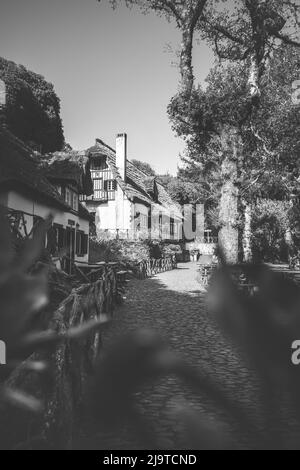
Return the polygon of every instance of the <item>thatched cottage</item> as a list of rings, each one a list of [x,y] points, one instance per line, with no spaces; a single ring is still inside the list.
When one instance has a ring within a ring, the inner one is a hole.
[[[81,200],[90,213],[94,214],[97,231],[101,236],[125,238],[158,238],[168,240],[180,240],[182,229],[182,212],[180,206],[174,202],[162,184],[157,181],[155,177],[150,177],[134,165],[127,157],[127,134],[118,134],[116,141],[116,151],[102,141],[97,139],[95,145],[87,150],[87,155],[90,161],[90,167],[93,184],[93,194],[89,196],[85,195],[81,196]]]
[[[48,249],[53,257],[63,256],[67,259],[77,262],[88,262],[89,242],[89,230],[91,215],[79,201],[79,194],[93,194],[92,182],[89,178],[89,164],[88,159],[80,158],[76,155],[67,155],[63,152],[44,157],[35,153],[21,141],[4,128],[0,128],[0,204],[5,210],[9,218],[12,229],[17,237],[23,238],[31,237],[37,224],[51,214],[53,218],[53,223],[49,229],[45,242]]]

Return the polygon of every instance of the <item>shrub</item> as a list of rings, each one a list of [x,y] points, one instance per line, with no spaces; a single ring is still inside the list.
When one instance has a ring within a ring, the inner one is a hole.
[[[93,236],[90,240],[90,263],[107,262],[119,262],[129,266],[134,263],[147,260],[151,258],[157,259],[165,257],[173,254],[182,252],[180,245],[166,243],[158,241],[148,240],[123,240],[101,239]]]
[[[288,257],[288,248],[285,241],[285,234],[290,225],[289,219],[290,203],[288,202],[264,200],[258,203],[254,211],[253,224],[253,251],[255,259],[270,262],[287,261]]]

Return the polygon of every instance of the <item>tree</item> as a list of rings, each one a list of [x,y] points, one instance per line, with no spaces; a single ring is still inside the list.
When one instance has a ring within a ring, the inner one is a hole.
[[[221,164],[222,171],[221,178],[224,182],[221,200],[224,204],[231,205],[231,210],[227,207],[220,206],[220,220],[226,214],[237,215],[231,219],[227,217],[227,229],[221,227],[220,234],[220,242],[226,259],[230,262],[238,262],[238,252],[226,253],[226,247],[241,246],[238,240],[240,233],[238,229],[239,224],[238,215],[240,211],[238,207],[239,202],[243,203],[244,211],[247,216],[243,219],[248,220],[249,211],[247,200],[242,200],[238,191],[243,164],[250,156],[243,155],[244,149],[241,145],[243,132],[250,129],[252,135],[247,134],[251,143],[255,137],[263,147],[261,139],[253,124],[261,102],[261,86],[265,71],[273,52],[282,44],[288,44],[295,47],[300,45],[293,37],[299,30],[299,7],[294,2],[277,0],[267,2],[263,0],[246,1],[236,0],[233,9],[229,2],[219,3],[215,2],[211,10],[206,9],[197,26],[203,38],[208,40],[215,50],[217,56],[222,60],[240,63],[242,67],[239,71],[242,77],[246,74],[246,87],[243,79],[243,86],[238,88],[241,94],[238,108],[231,106],[232,115],[226,108],[227,119],[222,124],[221,119],[217,119],[218,127],[214,123],[215,117],[220,111],[217,97],[213,105],[217,111],[213,120],[205,107],[212,105],[211,101],[203,103],[201,109],[202,115],[197,117],[203,120],[200,128],[206,132],[199,132],[205,143],[212,133],[220,135],[220,143],[226,146],[221,151],[224,157]],[[199,107],[186,103],[185,95],[181,94],[173,99],[171,116],[174,128],[180,129],[179,133],[184,133],[187,140],[194,139],[195,134],[194,119],[199,111]],[[227,143],[224,134],[231,134],[231,151],[228,152]],[[249,261],[251,250],[247,249]],[[293,11],[294,17],[290,16]]]
[[[202,202],[199,196],[199,192],[193,183],[176,178],[172,178],[174,179],[168,183],[167,188],[168,192],[174,201],[177,201],[182,207],[186,204],[194,204]]]
[[[233,61],[246,61],[248,65],[248,89],[252,104],[257,103],[261,95],[260,84],[268,58],[274,49],[281,43],[299,47],[300,45],[299,32],[300,6],[292,0],[233,0],[232,2],[214,3],[211,9],[207,10],[198,24],[198,28],[204,38],[208,39],[218,58]],[[298,35],[298,40],[294,37]]]
[[[254,236],[253,239],[253,246],[254,258],[259,261],[263,260],[269,262],[276,262],[288,259],[288,248],[285,241],[285,234],[290,224],[289,215],[291,208],[289,201],[274,201],[267,199],[260,199],[253,210],[253,221],[252,223]]]
[[[150,176],[156,176],[156,173],[149,163],[134,159],[132,159],[131,162],[139,169],[146,174]]]
[[[247,97],[241,118],[234,134],[242,133],[244,125],[252,127],[253,119],[260,105],[261,99],[261,84],[267,63],[272,53],[281,43],[299,47],[300,41],[294,40],[294,35],[299,33],[299,6],[291,0],[234,0],[234,8],[226,9],[226,5],[220,11],[216,8],[206,14],[203,18],[199,28],[203,36],[207,38],[213,45],[218,58],[233,61],[239,61],[245,64],[248,70]],[[239,174],[238,161],[235,157],[236,151],[232,151],[233,158],[228,160],[227,165],[223,165],[224,173],[222,178],[228,177],[227,167],[231,166],[231,185],[232,193],[230,198],[228,183],[227,181],[227,198],[223,199],[224,203],[234,206],[240,200],[236,196],[236,189],[238,185]],[[227,256],[224,246],[238,246],[237,239],[239,234],[238,230],[233,228],[237,225],[237,217],[228,227],[227,234],[222,229],[221,244],[226,258],[232,262],[237,261],[238,253],[234,257],[232,252]],[[242,200],[245,210],[245,219],[249,224],[251,210],[248,206],[247,201]],[[251,251],[246,236],[245,243],[247,257],[245,261],[251,261]],[[220,216],[227,211],[221,205]],[[245,227],[244,234],[250,233],[249,228]],[[238,215],[238,210],[233,211]]]
[[[237,205],[233,203],[232,210],[235,215],[235,229],[244,228],[244,251],[251,251],[251,222],[253,202],[260,198],[279,200],[289,200],[296,191],[299,184],[300,166],[299,162],[300,144],[300,108],[292,105],[292,82],[297,79],[300,62],[297,50],[290,46],[282,46],[273,53],[266,67],[266,71],[261,86],[261,104],[249,123],[241,126],[239,130],[241,151],[239,155],[232,155],[224,136],[237,127],[243,115],[245,107],[248,70],[243,63],[216,66],[208,75],[206,91],[200,88],[194,93],[192,119],[188,124],[184,114],[189,112],[181,95],[174,98],[168,109],[175,131],[187,139],[187,152],[184,160],[185,166],[181,173],[186,180],[205,182],[204,188],[212,204],[209,210],[214,210],[220,199],[223,190],[223,201],[226,207],[222,207],[218,223],[220,231],[226,219],[229,220],[228,181],[232,178],[235,183],[232,187],[232,199],[237,197],[237,189],[242,205],[242,213],[235,212]],[[183,119],[176,119],[179,112]],[[230,165],[235,158],[235,166]],[[236,168],[240,174],[235,174]]]
[[[185,92],[188,102],[194,85],[194,77],[192,61],[193,44],[197,26],[206,6],[212,0],[124,0],[110,0],[114,8],[118,3],[122,2],[129,6],[136,5],[146,12],[153,11],[160,15],[165,16],[169,21],[174,20],[182,35],[179,67],[181,75],[181,91]]]
[[[60,116],[60,103],[58,98],[53,89],[53,85],[45,81],[43,77],[28,70],[24,67],[7,60],[0,58],[0,79],[3,80],[6,86],[6,97],[5,120],[8,127],[15,135],[28,144],[43,152],[48,152],[61,150],[64,144],[64,138],[62,124]]]
[[[261,84],[268,58],[281,42],[294,46],[299,46],[300,44],[294,37],[299,30],[299,6],[292,0],[227,0],[180,1],[172,2],[165,0],[144,1],[140,0],[124,1],[128,4],[137,4],[146,11],[153,10],[175,20],[182,34],[182,41],[180,59],[181,84],[180,97],[177,103],[173,101],[173,127],[183,124],[187,127],[186,138],[193,137],[195,130],[193,125],[194,111],[194,79],[192,63],[193,40],[197,32],[213,46],[218,57],[231,61],[238,61],[242,63],[247,71],[247,87],[244,91],[244,104],[241,110],[240,120],[229,129],[228,124],[222,129],[218,128],[219,141],[224,158],[221,164],[223,183],[221,203],[232,205],[229,212],[233,217],[226,220],[226,227],[221,228],[221,245],[226,260],[231,263],[236,263],[238,259],[238,250],[226,254],[226,247],[239,247],[238,213],[240,168],[240,164],[243,159],[243,152],[241,134],[246,126],[251,126],[252,120],[260,104],[261,94]],[[220,218],[227,213],[229,208],[220,206]],[[208,132],[210,123],[206,121],[205,128]],[[225,134],[231,135],[228,139]],[[118,2],[113,0],[114,5]]]

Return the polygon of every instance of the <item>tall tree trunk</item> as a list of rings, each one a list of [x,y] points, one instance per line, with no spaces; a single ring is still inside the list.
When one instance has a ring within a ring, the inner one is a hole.
[[[259,65],[257,60],[256,51],[251,54],[250,60],[250,64],[248,80],[249,89],[249,93],[252,100],[257,99],[259,98],[261,94],[259,82],[260,74],[259,69]]]
[[[286,248],[286,256],[288,261],[290,262],[291,257],[295,255],[295,246],[293,236],[293,232],[291,226],[291,218],[293,218],[294,202],[292,198],[289,203],[290,206],[288,212],[287,210],[287,214],[286,227],[284,237]]]
[[[242,242],[243,248],[243,261],[247,263],[251,263],[253,261],[252,244],[252,214],[253,208],[251,204],[245,201],[243,201],[244,213],[244,217],[243,238]]]
[[[235,130],[227,129],[223,132],[222,141],[222,145],[224,148],[224,158],[221,171],[223,184],[221,194],[219,217],[219,221],[221,228],[219,232],[219,245],[223,255],[224,259],[227,264],[234,264],[238,263],[239,253],[239,236],[238,223],[239,213],[238,208],[239,194],[239,190],[237,182],[238,178],[238,149],[237,134]]]
[[[289,262],[292,255],[293,257],[294,251],[294,247],[292,231],[290,226],[289,225],[286,229],[284,238],[285,240],[287,255],[287,259]]]
[[[183,2],[183,4],[179,18],[177,17],[182,34],[180,61],[181,85],[181,91],[186,94],[186,99],[190,101],[194,83],[194,77],[192,61],[193,43],[195,31],[198,22],[208,1],[209,0],[198,0],[195,2]]]
[[[194,82],[194,78],[192,60],[193,41],[194,31],[188,23],[183,29],[182,34],[182,38],[180,58],[181,85],[181,89],[187,96],[187,100],[190,100],[193,88]]]

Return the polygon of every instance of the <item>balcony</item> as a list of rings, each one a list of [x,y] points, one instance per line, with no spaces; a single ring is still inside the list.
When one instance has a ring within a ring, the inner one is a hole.
[[[80,201],[83,202],[104,202],[111,201],[115,200],[115,191],[114,191],[95,190],[93,195],[89,196],[83,195],[80,196]]]

